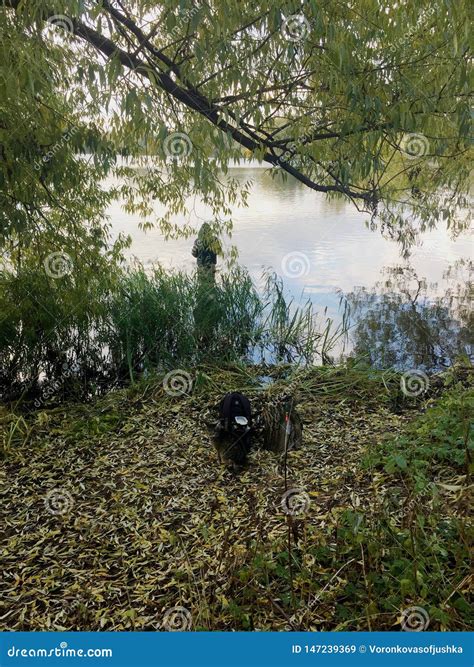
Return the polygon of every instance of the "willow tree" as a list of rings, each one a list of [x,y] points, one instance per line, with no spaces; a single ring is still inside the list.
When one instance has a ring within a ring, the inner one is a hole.
[[[1,21],[13,30],[22,59],[3,68],[19,70],[28,118],[22,129],[34,137],[44,128],[47,103],[42,94],[47,76],[54,78],[55,96],[52,114],[57,116],[62,105],[63,127],[94,126],[94,141],[88,145],[96,168],[126,176],[120,193],[129,208],[153,223],[152,202],[157,198],[167,206],[167,214],[158,221],[165,231],[173,234],[172,214],[186,212],[190,196],[198,195],[223,225],[229,220],[231,204],[246,197],[247,189],[232,179],[227,170],[233,160],[249,156],[268,164],[275,178],[290,175],[314,191],[351,200],[355,206],[380,220],[382,229],[408,245],[417,233],[443,219],[455,233],[465,226],[469,175],[468,7],[463,0],[398,1],[362,0],[358,3],[268,0],[262,2],[215,0],[200,2],[165,0],[4,0]],[[50,176],[68,151],[72,168],[85,137],[80,131],[75,139],[63,141],[56,155],[36,141],[33,153],[22,158],[41,164],[34,174],[40,183]],[[115,161],[118,154],[144,161],[147,170],[138,172]]]

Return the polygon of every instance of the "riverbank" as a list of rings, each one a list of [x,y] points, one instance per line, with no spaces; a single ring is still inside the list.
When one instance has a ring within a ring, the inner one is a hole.
[[[159,630],[174,625],[197,630],[317,630],[400,629],[416,606],[429,618],[429,629],[467,630],[469,609],[466,599],[469,580],[466,451],[469,445],[469,407],[474,403],[470,371],[456,369],[431,381],[428,391],[414,398],[401,393],[399,375],[351,368],[313,367],[293,372],[289,366],[264,372],[262,368],[230,366],[220,370],[206,367],[181,372],[178,384],[155,377],[87,404],[72,404],[22,413],[1,408],[2,454],[0,480],[3,536],[1,548],[2,586],[0,609],[0,628],[14,630]],[[210,437],[215,404],[226,390],[244,390],[256,406],[286,388],[297,391],[304,428],[304,447],[289,453],[286,469],[283,458],[255,446],[247,468],[238,475],[219,465]]]

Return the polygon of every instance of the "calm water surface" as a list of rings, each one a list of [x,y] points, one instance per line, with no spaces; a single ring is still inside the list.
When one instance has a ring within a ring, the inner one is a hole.
[[[247,268],[258,285],[264,269],[272,269],[282,276],[288,290],[297,301],[311,299],[319,313],[326,308],[329,316],[339,320],[339,289],[347,293],[360,286],[370,288],[383,279],[382,268],[403,264],[398,244],[382,237],[379,231],[371,231],[363,224],[369,217],[358,212],[352,204],[336,201],[328,201],[323,194],[314,192],[292,179],[284,183],[272,179],[264,168],[245,167],[233,169],[231,175],[243,181],[253,180],[253,184],[247,208],[233,208],[234,229],[232,239],[224,238],[224,244],[228,249],[233,243],[239,251],[239,262]],[[117,202],[109,209],[114,235],[123,232],[132,236],[132,244],[129,254],[144,263],[158,262],[168,268],[192,269],[195,261],[191,254],[193,239],[166,241],[158,228],[144,233],[139,228],[140,219],[125,212]],[[421,245],[413,249],[410,262],[419,276],[427,279],[432,295],[440,295],[445,288],[444,273],[454,261],[472,256],[472,238],[467,233],[453,241],[446,229],[440,228],[424,235]],[[209,211],[199,202],[195,202],[193,214],[190,219],[198,227],[201,222],[210,218]],[[157,203],[156,212],[165,210]]]

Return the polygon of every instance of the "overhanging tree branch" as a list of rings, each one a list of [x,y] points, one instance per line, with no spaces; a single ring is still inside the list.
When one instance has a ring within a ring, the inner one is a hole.
[[[128,68],[138,75],[144,77],[189,109],[199,113],[215,126],[233,138],[236,142],[253,153],[259,152],[263,160],[269,164],[279,167],[311,189],[324,193],[341,193],[351,198],[372,202],[374,194],[370,192],[357,192],[341,184],[327,185],[317,183],[292,165],[286,160],[274,153],[272,139],[260,137],[244,126],[240,127],[238,121],[233,125],[220,117],[219,108],[193,87],[178,85],[167,72],[142,60],[136,52],[132,53],[125,51],[109,38],[90,27],[75,17],[68,17],[75,35],[90,44],[109,59],[116,57],[122,65]],[[151,44],[141,30],[129,18],[122,15],[107,0],[103,0],[102,4],[112,17],[131,30],[153,57],[179,78],[180,72],[176,65],[158,49]],[[21,0],[3,0],[3,5],[15,9],[19,8]],[[46,21],[51,14],[46,7],[42,9],[42,18]],[[232,118],[233,114],[227,110],[227,115]]]

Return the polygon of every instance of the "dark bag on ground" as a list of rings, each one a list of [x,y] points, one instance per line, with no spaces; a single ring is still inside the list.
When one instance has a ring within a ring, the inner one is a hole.
[[[237,463],[244,463],[251,447],[251,435],[252,419],[250,402],[247,397],[238,392],[232,392],[225,395],[221,401],[219,407],[219,421],[216,428],[216,436],[217,440],[226,443],[225,452],[221,450],[225,458],[228,458]]]

